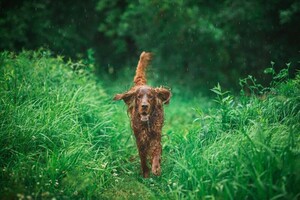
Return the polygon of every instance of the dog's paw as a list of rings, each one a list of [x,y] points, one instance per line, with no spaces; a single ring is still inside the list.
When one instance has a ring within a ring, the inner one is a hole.
[[[161,168],[159,164],[155,165],[153,165],[152,168],[152,173],[156,176],[160,176],[161,174]]]

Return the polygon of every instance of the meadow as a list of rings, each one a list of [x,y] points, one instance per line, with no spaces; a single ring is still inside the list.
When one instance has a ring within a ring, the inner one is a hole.
[[[148,179],[143,179],[140,173],[139,159],[125,106],[122,102],[112,102],[113,94],[129,88],[132,77],[126,75],[124,80],[109,81],[106,77],[95,77],[93,63],[85,60],[76,62],[59,56],[54,56],[48,51],[42,49],[37,51],[24,51],[18,54],[6,51],[0,53],[0,199],[259,199],[300,199],[300,76],[299,71],[294,78],[289,78],[289,65],[278,73],[271,67],[264,71],[273,78],[271,84],[265,88],[251,76],[240,80],[242,87],[247,86],[251,91],[250,95],[242,92],[238,95],[223,90],[217,82],[211,90],[213,97],[206,97],[194,91],[182,96],[184,90],[172,88],[173,96],[170,103],[165,109],[165,125],[163,129],[163,141],[162,175],[158,177],[152,176]]]

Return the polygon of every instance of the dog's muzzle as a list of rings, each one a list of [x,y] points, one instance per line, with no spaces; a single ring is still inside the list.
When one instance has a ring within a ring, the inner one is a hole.
[[[149,120],[149,114],[145,113],[142,113],[141,115],[140,113],[141,121],[146,122]]]

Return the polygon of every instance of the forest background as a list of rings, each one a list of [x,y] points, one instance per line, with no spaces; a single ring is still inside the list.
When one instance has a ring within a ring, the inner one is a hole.
[[[85,2],[77,0],[73,1],[22,1],[14,0],[8,1],[0,0],[0,40],[0,50],[19,51],[23,49],[36,49],[42,47],[49,49],[55,53],[76,59],[91,57],[95,58],[96,71],[98,75],[108,74],[113,78],[123,77],[126,72],[125,68],[135,66],[139,55],[141,51],[152,51],[155,55],[152,78],[162,84],[174,84],[189,90],[206,92],[218,82],[224,87],[231,90],[239,88],[238,79],[249,74],[254,75],[263,83],[268,83],[271,79],[262,75],[265,68],[271,66],[270,61],[277,72],[284,67],[286,63],[292,63],[290,72],[294,74],[296,68],[299,68],[300,20],[300,2],[295,0],[241,1],[194,1],[190,0],[160,1],[153,0],[127,1],[93,0]]]

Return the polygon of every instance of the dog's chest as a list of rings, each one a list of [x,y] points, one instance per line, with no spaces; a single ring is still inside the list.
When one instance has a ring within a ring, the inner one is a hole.
[[[134,127],[134,132],[135,136],[138,141],[143,143],[147,143],[152,140],[156,138],[157,137],[157,133],[154,131],[149,127],[140,127],[139,129],[135,129]]]

